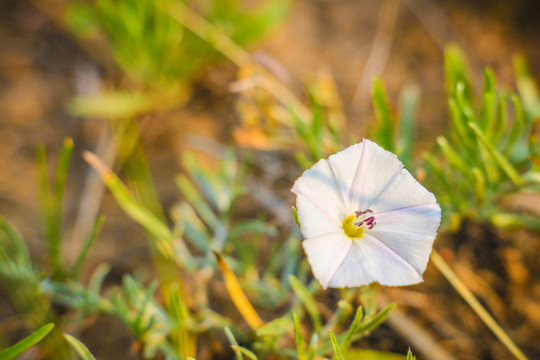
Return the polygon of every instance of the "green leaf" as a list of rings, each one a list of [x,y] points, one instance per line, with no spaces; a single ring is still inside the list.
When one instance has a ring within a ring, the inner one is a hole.
[[[402,97],[402,103],[399,121],[399,133],[397,154],[400,159],[408,170],[412,170],[413,163],[414,137],[414,124],[416,108],[420,94],[419,86],[408,86],[403,90]]]
[[[261,337],[268,336],[278,336],[288,332],[294,328],[294,322],[288,314],[284,316],[280,317],[266,323],[261,327],[256,330],[257,336]]]
[[[467,164],[465,159],[464,159],[455,151],[444,137],[440,136],[437,139],[437,143],[441,149],[448,162],[465,176],[469,177],[471,176],[470,165]]]
[[[240,351],[242,355],[245,355],[248,359],[253,360],[258,360],[256,354],[249,350],[243,347],[236,345],[231,345],[232,349],[236,351],[236,350]]]
[[[495,226],[503,228],[512,229],[518,229],[527,228],[536,231],[540,231],[540,219],[536,216],[526,215],[522,214],[502,213],[502,212],[492,216],[490,220]]]
[[[538,88],[528,66],[527,62],[523,56],[516,56],[513,60],[517,86],[521,98],[523,103],[523,106],[529,118],[532,118],[539,115],[540,111],[540,97]]]
[[[476,123],[470,122],[469,126],[473,131],[482,144],[485,146],[489,153],[504,172],[513,183],[517,186],[521,185],[522,181],[518,173],[507,158],[499,152],[499,150],[495,148],[488,142],[481,130]]]
[[[456,44],[450,44],[445,47],[444,56],[445,76],[447,92],[448,92],[450,98],[454,96],[457,86],[460,83],[464,85],[464,92],[466,100],[470,100],[472,96],[472,92],[468,74],[469,71],[467,61],[461,49]]]
[[[294,328],[295,340],[297,351],[297,359],[300,360],[306,360],[307,358],[305,351],[305,346],[300,327],[300,322],[298,317],[296,313],[294,313]]]
[[[483,87],[481,111],[480,122],[483,130],[487,132],[492,132],[492,127],[495,119],[496,113],[495,114],[497,96],[496,91],[495,79],[494,74],[492,70],[488,68],[484,73],[484,83]]]
[[[298,216],[297,209],[293,206],[291,206],[294,220],[297,225],[299,229],[301,228]]]
[[[363,310],[362,306],[359,306],[356,312],[352,323],[348,330],[344,339],[341,344],[341,348],[342,352],[346,352],[349,346],[353,339],[353,336],[357,333],[362,321],[363,317]]]
[[[238,343],[232,332],[229,328],[230,327],[225,327],[224,330],[227,337],[235,354],[236,359],[239,360],[243,360],[242,352],[236,347],[238,347]]]
[[[71,272],[74,279],[80,279],[85,262],[87,257],[96,237],[100,230],[104,220],[104,216],[99,216],[96,220],[90,232],[86,237],[84,241],[74,264]]]
[[[162,256],[176,262],[176,256],[172,247],[172,234],[167,225],[149,210],[138,202],[125,186],[112,171],[105,166],[98,157],[91,153],[87,152],[83,155],[86,160],[100,175],[105,184],[111,192],[122,209],[134,220],[141,225],[150,233],[154,236],[157,242],[156,247]]]
[[[520,97],[515,94],[511,94],[511,101],[513,105],[514,117],[514,121],[511,127],[510,133],[508,137],[507,146],[507,154],[511,154],[515,146],[521,145],[519,140],[523,140],[526,134],[524,130],[526,123],[525,115],[521,101]]]
[[[348,360],[404,360],[402,354],[397,354],[388,352],[371,350],[361,349],[354,348],[349,350],[345,354],[344,352],[344,357]]]
[[[80,341],[71,335],[66,333],[65,332],[64,336],[66,340],[67,340],[77,353],[82,360],[96,360],[95,358],[86,346]]]
[[[30,335],[9,348],[0,351],[0,360],[8,360],[15,359],[19,355],[28,349],[42,340],[54,327],[54,323],[49,323],[44,325]]]
[[[388,103],[387,97],[381,79],[379,78],[374,78],[372,85],[372,100],[378,123],[377,129],[375,133],[375,138],[379,144],[381,146],[388,151],[395,152],[394,143],[395,122],[392,118]]]
[[[312,295],[301,281],[292,274],[289,277],[289,282],[294,292],[306,309],[309,314],[315,330],[316,332],[321,326],[321,321],[320,314],[318,310],[314,299]]]
[[[335,335],[332,330],[331,332],[330,330],[329,334],[333,350],[335,355],[335,359],[338,360],[344,360],[344,357],[336,339]]]
[[[416,358],[413,355],[411,350],[409,348],[408,350],[408,354],[407,352],[406,360],[413,360]]]

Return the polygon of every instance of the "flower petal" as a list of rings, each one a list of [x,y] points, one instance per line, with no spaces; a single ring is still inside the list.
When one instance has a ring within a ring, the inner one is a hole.
[[[379,196],[389,188],[392,183],[396,181],[396,176],[403,170],[403,165],[394,154],[385,150],[374,142],[365,139],[362,144],[362,152],[360,160],[358,161],[354,177],[352,180],[350,190],[348,197],[351,211],[364,210],[369,209]]]
[[[360,143],[351,146],[329,157],[328,161],[338,187],[341,198],[345,206],[344,211],[347,215],[357,210],[357,209],[350,207],[349,200],[349,195],[352,182],[357,170],[357,166],[360,162],[364,144]]]
[[[340,266],[337,270],[328,284],[329,287],[335,287],[339,288],[348,287],[356,287],[366,285],[374,282],[378,282],[382,285],[393,286],[398,286],[415,284],[423,281],[421,274],[405,260],[384,244],[371,235],[366,233],[361,239],[354,240],[351,248]]]
[[[436,199],[434,195],[425,188],[405,169],[404,169],[394,176],[394,180],[374,201],[369,208],[376,213],[389,210],[398,209],[419,205],[436,204]]]
[[[425,271],[440,222],[441,216],[441,210],[438,204],[429,204],[398,209],[375,214],[376,218],[376,226],[372,229],[368,233],[386,245],[410,264],[421,274]]]
[[[344,212],[344,205],[339,186],[328,161],[323,159],[318,162],[311,168],[305,171],[300,178],[297,179],[291,190],[298,197],[296,202],[301,230],[305,238],[312,238],[334,232],[341,228],[341,218]]]
[[[329,283],[336,271],[341,265],[351,248],[353,241],[350,239],[340,229],[340,231],[322,236],[304,240],[302,244],[314,276],[318,280],[322,287],[326,289]]]

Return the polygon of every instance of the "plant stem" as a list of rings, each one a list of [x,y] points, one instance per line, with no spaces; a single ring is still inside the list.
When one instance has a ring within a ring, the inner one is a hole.
[[[439,270],[472,309],[503,344],[518,360],[526,360],[527,358],[496,321],[479,302],[473,294],[459,278],[444,260],[437,251],[433,250],[431,257],[432,260]]]

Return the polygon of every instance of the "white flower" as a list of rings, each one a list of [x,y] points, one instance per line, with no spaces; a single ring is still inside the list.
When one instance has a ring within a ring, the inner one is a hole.
[[[441,211],[433,194],[424,188],[403,166],[396,156],[369,140],[364,141],[318,162],[297,179],[291,190],[297,197],[296,205],[301,229],[305,239],[302,243],[314,275],[323,287],[355,287],[377,282],[383,285],[398,286],[415,284],[423,281],[422,275],[427,265],[441,217]]]

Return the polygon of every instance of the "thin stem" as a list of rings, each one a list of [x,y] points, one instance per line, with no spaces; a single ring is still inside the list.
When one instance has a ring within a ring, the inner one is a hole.
[[[526,360],[527,358],[496,321],[486,310],[480,303],[473,294],[466,286],[438,253],[434,249],[431,255],[432,260],[442,274],[473,310],[510,352],[519,360]]]

